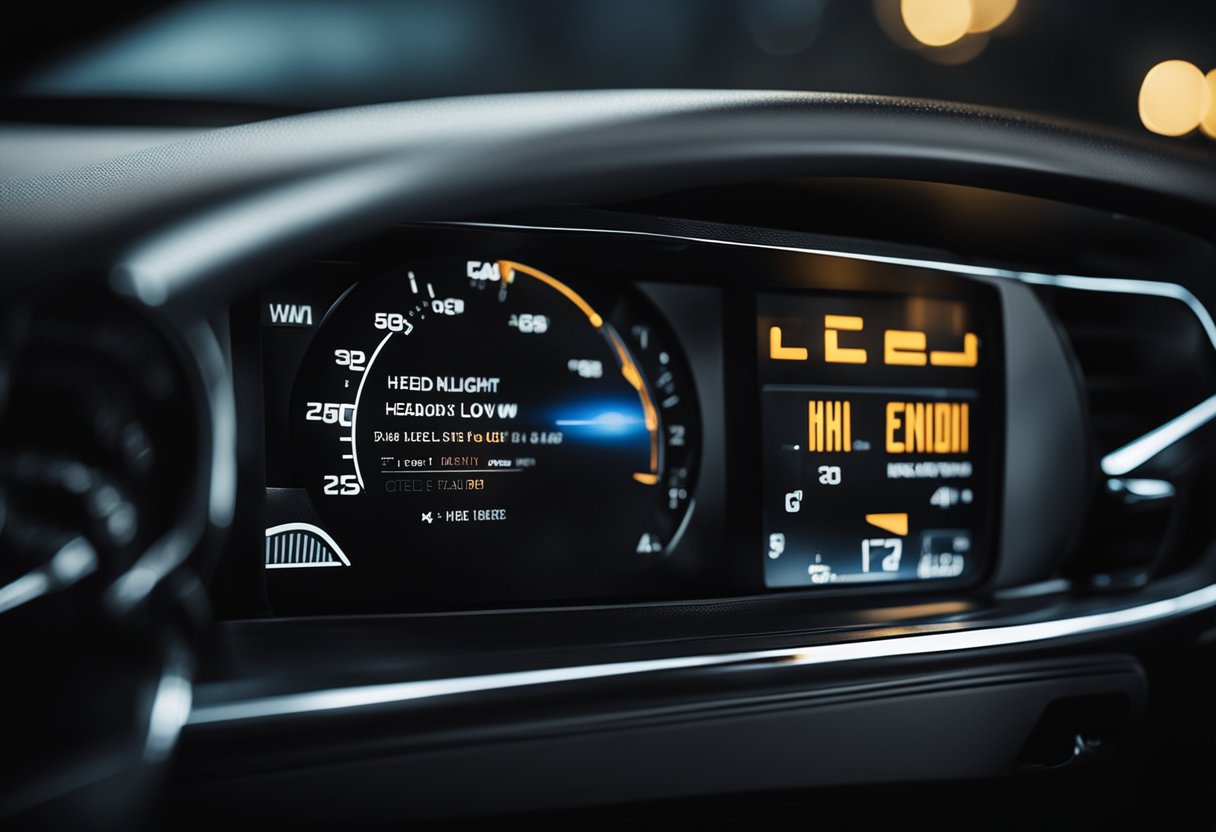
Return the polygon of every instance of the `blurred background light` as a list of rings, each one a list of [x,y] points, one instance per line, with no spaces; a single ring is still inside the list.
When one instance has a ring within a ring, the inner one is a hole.
[[[1017,0],[971,0],[971,16],[968,31],[972,33],[990,32],[1005,23],[1013,13],[1017,5]]]
[[[1203,133],[1210,138],[1216,138],[1216,69],[1212,69],[1205,77],[1205,105],[1200,125]]]
[[[987,32],[977,34],[970,34],[955,42],[941,47],[926,48],[922,51],[923,57],[934,63],[950,66],[955,66],[967,63],[979,56],[988,46],[990,38]]]
[[[961,39],[968,33],[972,20],[972,0],[901,0],[901,13],[903,21],[909,32],[920,42],[928,46],[945,46]]]
[[[915,38],[908,30],[903,20],[901,8],[901,0],[873,0],[873,11],[880,28],[892,42],[905,49],[915,51],[924,50],[924,45]]]
[[[873,0],[874,12],[880,27],[897,45],[916,52],[932,63],[952,66],[967,63],[979,56],[989,45],[990,34],[1008,21],[1017,7],[1017,0]]]
[[[1199,127],[1204,118],[1208,95],[1207,84],[1204,74],[1194,64],[1180,60],[1167,60],[1152,67],[1145,76],[1139,92],[1139,113],[1143,125],[1152,132],[1167,136],[1178,136],[1187,134]]]

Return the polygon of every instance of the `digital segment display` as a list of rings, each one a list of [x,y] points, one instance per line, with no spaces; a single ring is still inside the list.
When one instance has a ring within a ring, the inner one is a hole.
[[[995,398],[1000,375],[995,333],[983,307],[973,302],[938,298],[829,293],[761,295],[758,300],[758,337],[763,483],[763,553],[766,585],[771,588],[840,586],[861,583],[961,579],[976,574],[985,559],[994,497],[990,479],[991,453],[998,436]]]

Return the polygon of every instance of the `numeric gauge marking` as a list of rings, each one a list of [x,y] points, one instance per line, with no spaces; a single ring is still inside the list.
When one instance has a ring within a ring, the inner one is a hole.
[[[508,258],[448,258],[419,263],[357,284],[327,313],[306,354],[293,392],[293,444],[298,476],[331,535],[359,560],[361,577],[385,582],[376,590],[404,598],[450,590],[459,575],[475,569],[478,581],[494,580],[522,597],[556,591],[590,595],[603,591],[604,575],[643,576],[672,552],[693,507],[700,448],[700,424],[690,374],[671,332],[644,300],[622,285],[601,293],[605,308],[548,272]]]

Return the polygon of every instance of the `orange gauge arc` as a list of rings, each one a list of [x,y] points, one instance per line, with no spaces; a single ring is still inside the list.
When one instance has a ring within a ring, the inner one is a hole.
[[[547,285],[561,294],[582,311],[594,328],[608,339],[612,346],[623,376],[638,394],[643,409],[645,425],[650,437],[649,471],[634,474],[632,479],[645,485],[658,484],[660,463],[659,424],[658,414],[651,395],[642,375],[627,348],[613,329],[605,326],[604,320],[584,298],[568,286],[550,275],[524,264],[508,260],[498,260],[500,280],[509,285],[513,282],[516,273],[524,274]]]

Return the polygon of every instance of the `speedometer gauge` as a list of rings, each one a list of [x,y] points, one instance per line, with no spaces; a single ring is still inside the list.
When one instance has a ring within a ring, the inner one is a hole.
[[[290,403],[297,482],[306,490],[322,522],[311,538],[297,528],[295,549],[267,555],[276,580],[315,582],[319,595],[355,583],[360,600],[431,603],[572,598],[644,592],[667,571],[692,505],[700,439],[696,398],[682,355],[664,322],[636,291],[621,288],[591,302],[570,283],[525,263],[496,259],[443,258],[419,262],[358,283],[329,309],[304,357]],[[325,563],[338,569],[290,569],[293,563]]]

